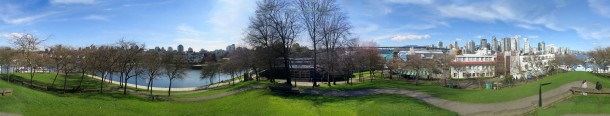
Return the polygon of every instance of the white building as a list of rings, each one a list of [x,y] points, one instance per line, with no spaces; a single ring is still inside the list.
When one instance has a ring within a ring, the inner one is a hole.
[[[451,77],[454,78],[464,78],[487,77],[494,77],[495,75],[495,62],[496,56],[492,54],[491,55],[491,51],[486,49],[481,49],[483,50],[479,50],[474,54],[467,54],[457,55],[453,62],[450,62],[455,65],[459,65],[459,67],[451,67]]]
[[[555,54],[535,54],[530,55],[520,55],[517,60],[519,64],[514,66],[519,66],[520,69],[515,69],[511,68],[511,74],[516,76],[514,78],[518,79],[526,77],[529,75],[534,76],[541,75],[545,73],[545,67],[549,66],[549,62],[550,62],[555,59]]]

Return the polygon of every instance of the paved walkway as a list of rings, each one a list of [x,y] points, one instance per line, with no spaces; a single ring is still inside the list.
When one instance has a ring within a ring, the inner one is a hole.
[[[398,89],[369,89],[367,90],[345,91],[312,90],[301,90],[300,93],[311,94],[323,95],[332,96],[358,96],[376,94],[398,94],[413,97],[424,101],[435,106],[453,111],[463,115],[522,115],[533,110],[537,107],[538,99],[538,95],[535,95],[520,99],[517,100],[499,103],[479,104],[468,103],[452,101],[446,100],[431,96],[425,93],[412,91],[408,90]],[[543,100],[543,106],[548,106],[553,103],[560,101],[571,95],[571,92],[568,90],[572,87],[577,87],[580,85],[580,81],[576,81],[561,86],[555,89],[548,91],[542,94]]]

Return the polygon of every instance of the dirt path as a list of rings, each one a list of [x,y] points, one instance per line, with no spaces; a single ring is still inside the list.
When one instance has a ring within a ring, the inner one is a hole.
[[[18,114],[5,113],[1,112],[0,112],[0,116],[22,116]]]
[[[461,115],[522,115],[533,110],[537,107],[538,99],[538,95],[535,95],[512,101],[504,102],[500,103],[478,104],[459,102],[446,100],[431,96],[425,93],[401,89],[369,89],[367,90],[345,91],[312,90],[301,90],[301,93],[308,94],[312,94],[332,96],[358,96],[376,94],[398,94],[413,97],[424,101],[433,105],[459,113]],[[543,93],[543,106],[548,106],[553,103],[560,101],[571,95],[570,88],[579,86],[581,82],[575,81],[561,86],[552,90]]]
[[[255,89],[260,89],[265,88],[268,86],[260,85],[255,85],[257,86],[252,86],[241,88],[237,90],[234,90],[217,94],[206,96],[197,97],[191,98],[167,98],[171,101],[187,102],[196,101],[200,101],[214,99],[231,95],[238,93],[239,93]]]

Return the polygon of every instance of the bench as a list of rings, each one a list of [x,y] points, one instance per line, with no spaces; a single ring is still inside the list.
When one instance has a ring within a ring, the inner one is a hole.
[[[8,96],[12,95],[13,92],[11,88],[0,88],[0,92],[2,92],[0,94],[3,96]]]
[[[610,90],[598,90],[590,88],[573,87],[572,87],[570,90],[572,93],[573,94],[578,93],[582,93],[582,92],[586,93],[595,94],[610,94]]]

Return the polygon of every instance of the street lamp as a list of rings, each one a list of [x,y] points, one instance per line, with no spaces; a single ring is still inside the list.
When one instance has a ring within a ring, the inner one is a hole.
[[[544,84],[540,84],[539,89],[539,107],[542,107],[542,97],[541,94],[542,96],[541,90],[542,86],[548,85],[552,83],[542,83]]]

